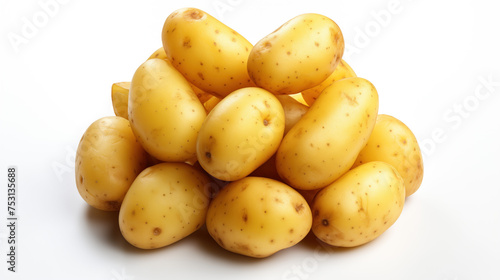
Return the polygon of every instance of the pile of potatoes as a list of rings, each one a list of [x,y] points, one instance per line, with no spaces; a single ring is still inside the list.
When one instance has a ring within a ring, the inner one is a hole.
[[[162,46],[137,68],[130,82],[112,84],[112,100],[115,116],[103,117],[90,125],[81,139],[76,154],[76,185],[80,195],[91,206],[104,211],[119,211],[119,227],[124,238],[135,247],[146,249],[160,248],[180,240],[204,226],[212,238],[225,250],[260,259],[297,244],[311,232],[321,241],[333,246],[352,247],[367,243],[385,232],[400,216],[406,198],[419,189],[423,176],[422,156],[415,136],[405,124],[391,116],[378,113],[379,99],[377,91],[371,82],[358,76],[343,59],[344,41],[339,25],[327,17],[319,14],[302,14],[292,19],[253,45],[241,35],[205,12],[194,8],[175,10],[166,20],[162,32]]]

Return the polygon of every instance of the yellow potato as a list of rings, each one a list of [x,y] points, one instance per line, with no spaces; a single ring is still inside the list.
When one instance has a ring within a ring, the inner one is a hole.
[[[247,177],[229,184],[212,200],[207,215],[206,225],[209,233],[218,244],[225,249],[232,252],[256,258],[263,258],[290,247],[301,241],[310,231],[312,220],[311,210],[302,196],[292,188],[285,184],[271,179],[255,177]]]
[[[330,245],[344,247],[351,247],[364,244],[375,239],[388,229],[398,218],[402,211],[405,200],[405,189],[403,180],[396,170],[389,164],[382,162],[370,162],[349,171],[340,178],[317,193],[312,204],[313,221],[312,230],[316,237]]]
[[[130,82],[120,82],[116,83],[113,83],[112,86],[111,95],[112,99],[112,103],[115,115],[118,116],[128,119],[128,99],[130,86]]]
[[[291,186],[298,189],[309,190],[323,187],[331,183],[351,168],[359,152],[367,142],[376,120],[378,109],[378,95],[374,86],[367,80],[355,77],[336,81],[331,86],[327,87],[308,111],[291,129],[285,136],[277,152],[276,163],[278,173]]]
[[[149,154],[162,161],[183,162],[196,156],[196,139],[200,128],[206,116],[205,109],[183,76],[172,66],[168,60],[156,59],[151,59],[144,62],[136,71],[132,80],[129,96],[129,118],[133,130],[138,140]]]
[[[357,158],[353,167],[372,161],[382,161],[391,164],[399,173],[405,181],[406,195],[407,197],[416,192],[422,183],[423,177],[423,158],[416,138],[410,129],[402,122],[394,117],[387,115],[379,115],[374,128],[366,146],[362,149]]]
[[[197,140],[197,157],[202,167],[212,176],[220,180],[231,181],[240,179],[248,175],[272,156],[277,149],[282,139],[285,125],[283,108],[277,98],[269,92],[260,88],[250,87],[237,90],[227,96],[214,107],[207,117],[200,130]]]
[[[125,195],[136,176],[148,165],[148,156],[136,139],[130,127],[129,121],[121,117],[116,116],[100,118],[94,122],[88,127],[80,141],[77,149],[75,161],[75,176],[77,189],[82,198],[90,205],[95,208],[108,211],[118,211]]]
[[[288,133],[288,132],[302,117],[308,110],[310,108],[307,106],[302,104],[298,101],[292,97],[287,95],[278,95],[277,97],[281,104],[284,110],[285,118],[285,130],[284,134]]]
[[[334,21],[325,16],[317,14],[302,14],[288,21],[279,28],[262,39],[253,47],[248,58],[248,72],[253,81],[259,86],[275,94],[295,94],[319,84],[332,73],[341,59],[344,51],[344,43],[343,36],[339,27]]]
[[[119,225],[122,235],[128,242],[136,247],[144,249],[153,249],[167,246],[184,238],[197,230],[205,223],[206,215],[210,198],[209,189],[211,185],[210,178],[194,167],[184,163],[162,163],[149,167],[139,174],[128,191],[119,212]]]
[[[222,98],[237,89],[254,85],[247,73],[247,59],[253,45],[239,34],[207,13],[196,8],[182,8],[169,15],[164,24],[162,32],[162,42],[167,56],[175,67],[193,84],[208,93]]]
[[[337,66],[332,74],[326,79],[318,85],[312,88],[303,91],[302,96],[308,105],[312,105],[317,98],[324,89],[335,81],[338,80],[351,77],[356,77],[356,75],[352,68],[342,59]]]

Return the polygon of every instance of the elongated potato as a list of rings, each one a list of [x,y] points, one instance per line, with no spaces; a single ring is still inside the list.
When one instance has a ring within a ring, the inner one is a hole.
[[[154,249],[169,245],[186,237],[204,225],[210,199],[210,188],[212,184],[208,176],[195,168],[185,163],[161,163],[147,168],[137,176],[126,195],[121,206],[119,216],[119,225],[122,235],[128,242],[136,247],[144,249]]]
[[[182,8],[170,14],[166,20],[162,32],[162,42],[167,56],[175,67],[193,84],[208,93],[222,98],[237,89],[245,87],[255,86],[247,71],[247,59],[253,45],[242,36],[204,11],[193,8]]]
[[[197,140],[197,155],[199,163],[210,175],[220,180],[231,181],[240,179],[248,175],[272,156],[276,151],[282,139],[285,125],[283,108],[279,101],[272,93],[260,88],[251,87],[237,90],[227,96],[218,103],[208,115],[201,128]]]
[[[325,16],[317,14],[302,14],[288,21],[279,28],[262,39],[253,47],[248,58],[248,72],[253,81],[259,86],[275,94],[295,94],[319,84],[333,73],[344,52],[344,40],[340,29],[334,21]]]
[[[112,103],[115,115],[118,116],[128,119],[128,99],[130,86],[130,82],[120,82],[116,83],[113,83],[112,86],[111,95],[112,99]]]
[[[395,168],[385,162],[371,162],[359,166],[349,171],[340,178],[317,193],[312,203],[313,221],[312,232],[321,240],[331,245],[345,247],[359,246],[373,240],[379,236],[395,223],[402,211],[405,200],[405,189],[403,180]]]
[[[129,118],[133,130],[138,140],[147,152],[161,161],[184,162],[196,156],[196,139],[200,128],[206,116],[205,109],[194,93],[186,79],[166,60],[156,58],[145,61],[136,71],[133,77],[129,94]]]
[[[337,66],[332,74],[326,79],[318,85],[312,88],[302,91],[302,96],[307,104],[311,106],[320,94],[326,87],[330,85],[335,81],[346,78],[352,77],[356,77],[354,70],[342,59]]]
[[[263,258],[271,255],[279,251],[293,246],[302,240],[310,231],[312,220],[311,211],[306,201],[297,191],[283,183],[267,178],[247,177],[229,184],[214,198],[208,209],[206,225],[209,233],[220,246],[229,251],[256,258]]]
[[[75,172],[76,184],[78,191],[81,196],[88,204],[97,209],[109,211],[118,211],[126,193],[135,178],[148,165],[148,155],[137,141],[133,133],[128,120],[117,116],[99,118],[89,126],[83,135],[78,146],[75,161]]]
[[[382,114],[377,116],[377,121],[370,137],[365,147],[360,152],[353,166],[354,167],[373,161],[382,161],[391,164],[399,173],[403,178],[405,182],[406,194],[407,197],[416,192],[420,186],[423,179],[423,158],[416,138],[410,129],[404,123],[392,116]]]
[[[378,95],[374,86],[367,80],[355,77],[337,81],[325,89],[308,111],[291,129],[285,136],[277,152],[276,163],[278,172],[283,179],[294,188],[306,190],[321,188],[331,183],[351,168],[359,152],[367,142],[375,123],[378,111]]]

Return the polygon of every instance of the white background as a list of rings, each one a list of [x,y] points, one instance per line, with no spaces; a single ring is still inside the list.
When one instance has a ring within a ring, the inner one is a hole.
[[[106,1],[50,0],[28,1],[1,0],[0,8],[0,279],[7,279],[215,279],[422,279],[456,280],[469,279],[500,279],[500,271],[496,267],[500,262],[500,184],[498,180],[500,171],[500,71],[499,6],[493,1],[463,1],[397,0],[357,1],[340,0],[324,1],[219,0],[195,1]],[[79,196],[73,178],[74,155],[79,139],[90,123],[101,117],[113,114],[110,95],[111,83],[130,80],[136,68],[155,50],[161,46],[161,31],[165,18],[176,9],[187,6],[197,7],[213,15],[254,43],[294,16],[307,12],[321,13],[335,20],[342,29],[347,46],[344,58],[360,76],[369,80],[376,86],[380,96],[380,113],[391,114],[406,123],[417,136],[424,154],[425,175],[421,188],[407,200],[401,217],[387,232],[371,243],[352,249],[323,248],[313,237],[296,246],[259,261],[223,251],[203,230],[169,247],[151,251],[136,250],[120,236],[116,213],[104,213],[90,208]],[[7,272],[7,168],[10,164],[18,167],[18,273]]]

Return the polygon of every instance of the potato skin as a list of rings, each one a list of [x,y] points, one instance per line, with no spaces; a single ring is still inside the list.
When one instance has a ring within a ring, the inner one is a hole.
[[[205,109],[184,77],[166,60],[156,58],[145,61],[136,71],[133,77],[129,94],[128,113],[132,128],[138,140],[147,152],[161,161],[178,162],[183,162],[195,157],[196,153],[196,139],[200,128],[206,116]]]
[[[224,181],[232,181],[240,179],[248,175],[272,156],[276,151],[282,139],[285,125],[283,108],[277,98],[272,93],[260,88],[250,87],[237,90],[222,99],[209,113],[200,130],[197,140],[197,155],[199,163],[211,176]]]
[[[196,168],[185,163],[161,163],[149,167],[139,174],[127,193],[120,209],[119,216],[119,227],[124,238],[133,246],[144,249],[153,249],[167,246],[184,238],[197,230],[204,224],[210,199],[210,190],[212,184],[208,176]]]
[[[302,240],[310,231],[312,220],[312,214],[306,201],[297,191],[285,184],[268,178],[246,177],[229,184],[215,197],[209,207],[206,224],[209,233],[218,244],[225,249],[232,252],[256,258],[263,258],[271,255],[283,249],[293,246]]]
[[[423,179],[423,159],[419,145],[415,136],[412,132],[403,122],[392,116],[379,114],[375,126],[365,147],[360,152],[353,166],[353,168],[362,164],[373,161],[382,161],[391,164],[399,173],[403,178],[405,182],[406,194],[406,198],[417,191],[421,184]]]
[[[312,88],[302,91],[302,96],[306,103],[311,106],[320,94],[326,87],[330,85],[335,81],[340,80],[345,78],[356,77],[354,70],[342,59],[335,69],[333,73],[326,79],[318,85]]]
[[[237,89],[245,87],[255,86],[247,71],[247,61],[252,45],[249,41],[232,29],[202,10],[191,8],[183,8],[175,11],[169,15],[164,24],[162,32],[162,42],[167,56],[173,64],[192,84],[208,93],[222,98]]]
[[[276,161],[276,166],[279,174],[288,184],[297,189],[310,190],[323,187],[331,183],[351,168],[359,152],[367,142],[376,120],[378,109],[378,95],[374,86],[366,79],[356,77],[338,80],[325,89],[308,111],[291,129],[285,136],[277,152]]]
[[[248,72],[253,81],[260,87],[264,88],[275,94],[295,94],[319,84],[333,73],[344,52],[344,43],[343,36],[339,27],[334,21],[323,15],[310,13],[300,15],[290,20],[273,32],[261,39],[252,49],[248,58]]]
[[[128,98],[129,94],[130,82],[120,82],[116,83],[113,83],[112,86],[111,95],[112,99],[112,103],[115,115],[118,116],[128,119]]]
[[[87,128],[79,143],[76,154],[75,163],[75,176],[77,189],[82,198],[91,206],[99,210],[112,211],[118,211],[125,195],[136,176],[148,165],[148,156],[136,139],[132,131],[128,120],[117,116],[99,118]]]
[[[405,189],[403,180],[395,168],[385,162],[369,162],[349,171],[340,178],[317,193],[312,203],[313,221],[312,232],[322,241],[334,246],[351,247],[362,245],[375,239],[388,229],[398,218],[402,211],[405,200]]]

